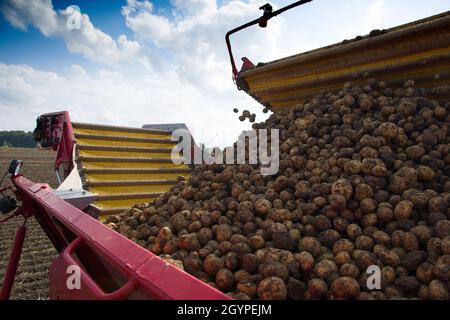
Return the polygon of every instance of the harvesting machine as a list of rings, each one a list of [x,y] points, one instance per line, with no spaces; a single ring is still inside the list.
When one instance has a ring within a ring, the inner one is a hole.
[[[35,135],[40,147],[53,149],[56,153],[55,168],[60,185],[55,191],[49,185],[33,182],[19,174],[20,161],[12,163],[9,173],[19,207],[13,214],[37,220],[59,253],[50,270],[50,299],[230,299],[226,295],[168,263],[104,225],[101,221],[109,215],[118,213],[142,202],[148,202],[170,189],[178,180],[187,178],[193,167],[187,164],[175,165],[171,158],[171,151],[176,142],[171,140],[172,131],[185,125],[152,125],[134,128],[72,122],[67,111],[41,115],[38,119]],[[260,8],[265,12],[261,17],[228,32],[226,38],[234,80],[239,90],[243,90],[267,108],[271,109],[288,108],[307,100],[322,90],[332,91],[340,88],[347,82],[360,83],[368,76],[388,81],[391,87],[400,87],[407,79],[413,79],[423,88],[450,86],[450,12],[431,17],[387,30],[375,30],[368,35],[267,63],[254,64],[247,58],[242,58],[242,69],[238,71],[232,52],[231,35],[243,29],[257,24],[264,29],[270,19],[287,10],[312,1],[303,0],[276,11],[268,4]],[[1,291],[0,299],[9,298],[26,231],[25,223],[18,231]],[[81,290],[70,290],[66,285],[68,265],[78,266],[81,271]],[[1,210],[6,213],[18,206],[15,199],[4,196],[1,200]],[[448,98],[441,95],[435,98]]]

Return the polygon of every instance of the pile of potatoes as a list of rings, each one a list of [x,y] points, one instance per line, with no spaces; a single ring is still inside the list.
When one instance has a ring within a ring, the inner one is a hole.
[[[427,91],[415,87],[413,80],[406,82],[402,88],[394,90],[385,83],[369,79],[364,86],[345,85],[340,92],[319,94],[306,103],[287,110],[276,111],[263,123],[252,124],[254,129],[280,129],[280,170],[276,176],[261,176],[259,165],[202,165],[195,167],[192,177],[179,183],[152,203],[139,205],[118,216],[109,217],[109,226],[166,260],[214,287],[238,299],[450,299],[450,104],[427,99]],[[371,274],[366,271],[374,266],[380,267],[381,289],[367,288]]]

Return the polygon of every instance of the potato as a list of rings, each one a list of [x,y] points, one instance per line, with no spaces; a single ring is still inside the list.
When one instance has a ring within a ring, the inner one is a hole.
[[[434,273],[437,279],[446,282],[450,281],[450,255],[442,255],[437,261],[434,267]]]
[[[404,292],[409,295],[414,295],[417,293],[421,286],[419,282],[415,277],[409,276],[404,276],[395,280],[395,285],[401,289]]]
[[[345,264],[350,262],[351,260],[350,254],[348,252],[342,251],[343,252],[339,252],[335,257],[335,261],[338,266],[341,266]]]
[[[359,184],[355,187],[355,200],[361,201],[361,200],[369,198],[373,198],[374,194],[372,187],[370,185],[363,183]]]
[[[420,166],[417,168],[418,176],[419,180],[424,181],[430,181],[434,179],[435,175],[435,174],[434,170],[427,166]]]
[[[344,251],[349,253],[353,252],[354,247],[353,243],[346,239],[341,239],[337,241],[336,241],[333,247],[332,251],[334,255],[336,255],[340,252]]]
[[[352,277],[357,279],[359,277],[360,273],[359,269],[352,263],[346,263],[342,265],[341,265],[339,269],[339,275],[343,277]]]
[[[314,267],[314,271],[317,277],[324,280],[331,276],[332,274],[337,272],[338,270],[337,266],[334,261],[326,260],[322,260],[317,263]]]
[[[256,212],[261,215],[265,215],[268,214],[272,207],[272,203],[269,200],[265,199],[260,199],[255,202],[254,207]]]
[[[224,266],[231,271],[235,271],[238,269],[239,265],[239,261],[237,255],[233,252],[229,252],[225,255],[224,260]]]
[[[395,206],[394,213],[395,218],[398,220],[402,220],[409,219],[412,213],[413,209],[413,204],[412,202],[407,200],[403,200]]]
[[[360,271],[365,273],[369,266],[378,265],[378,260],[376,256],[372,252],[359,250],[360,251],[356,251],[353,253],[354,255],[353,259],[358,267]]]
[[[189,254],[189,255],[186,256],[183,261],[183,266],[185,271],[191,274],[193,274],[200,271],[202,268],[202,263],[200,259],[199,258]]]
[[[272,233],[272,239],[273,247],[290,251],[293,251],[296,246],[296,244],[290,233],[287,231],[278,231]]]
[[[190,233],[192,234],[182,235],[178,240],[178,247],[184,250],[189,251],[196,251],[200,250],[201,247],[196,234]]]
[[[245,294],[251,299],[255,298],[257,294],[258,289],[257,285],[250,281],[246,281],[242,282],[239,282],[237,285],[237,290],[240,292]]]
[[[441,239],[443,239],[449,236],[450,236],[450,220],[440,220],[442,221],[438,221],[434,226],[434,232],[435,236]]]
[[[234,274],[235,281],[238,283],[248,281],[250,280],[251,276],[247,271],[241,269],[241,270],[236,271]]]
[[[314,258],[309,252],[305,251],[296,254],[296,259],[298,262],[301,269],[306,272],[312,270],[312,269],[314,266]]]
[[[414,185],[417,181],[418,177],[418,173],[417,172],[414,168],[408,167],[402,167],[392,176],[390,184],[390,188],[394,193],[401,194],[408,189],[414,186]]]
[[[221,225],[217,225],[217,227],[215,231],[215,236],[217,241],[221,242],[230,240],[233,234],[233,233],[229,225],[225,224],[219,224]]]
[[[211,229],[209,228],[202,228],[198,231],[198,235],[197,235],[199,243],[203,246],[207,244],[208,242],[214,238],[214,235]]]
[[[360,226],[356,224],[350,224],[347,228],[347,234],[350,239],[355,239],[359,236],[362,235],[362,230]]]
[[[389,266],[386,266],[381,269],[382,286],[390,284],[394,282],[396,278],[397,275],[395,270],[394,268]]]
[[[344,196],[346,200],[350,200],[353,194],[353,188],[351,184],[348,180],[344,179],[341,179],[332,184],[332,194],[340,194]]]
[[[258,297],[263,300],[283,300],[287,298],[287,288],[283,280],[279,278],[275,277],[270,277],[261,281],[258,288]]]
[[[400,258],[395,252],[391,251],[382,251],[379,255],[380,261],[385,265],[390,266],[395,268],[396,267],[400,264]]]
[[[414,234],[410,232],[406,232],[403,236],[402,243],[402,247],[408,252],[416,250],[420,249],[419,248],[419,243],[417,238]]]
[[[435,277],[434,272],[434,267],[431,263],[427,262],[423,262],[416,270],[416,276],[417,280],[426,285],[430,283]]]
[[[434,280],[429,284],[428,289],[428,298],[432,300],[446,300],[450,299],[450,297],[449,292],[447,287],[442,281],[438,280]]]
[[[264,238],[258,235],[254,235],[250,237],[249,236],[248,242],[250,246],[253,250],[256,250],[261,249],[265,247],[265,242]]]
[[[248,272],[251,273],[255,272],[258,268],[259,264],[259,261],[256,255],[248,253],[249,254],[245,254],[242,258],[241,267]]]
[[[409,272],[415,272],[420,265],[425,261],[427,256],[426,252],[417,250],[413,250],[415,251],[408,252],[405,256],[401,258],[401,265],[406,268]]]
[[[448,236],[442,240],[441,243],[441,250],[444,255],[449,255],[450,253],[450,236]]]
[[[264,279],[271,277],[276,277],[281,279],[285,281],[287,280],[289,276],[289,272],[286,266],[285,266],[281,263],[277,261],[271,261],[261,264],[258,268],[258,274],[260,274],[263,280]]]
[[[224,266],[224,262],[223,258],[217,257],[216,255],[212,254],[208,256],[204,260],[203,264],[203,268],[205,272],[209,275],[214,277],[216,275],[217,271],[223,268]]]
[[[220,255],[224,255],[226,254],[232,250],[232,246],[231,242],[227,241],[221,241],[216,247],[215,245],[215,249],[220,250],[218,251],[222,254]]]
[[[372,250],[374,243],[373,239],[370,237],[365,235],[361,235],[355,239],[355,245],[357,249],[364,250]]]
[[[331,299],[355,299],[359,296],[360,288],[358,281],[351,277],[340,277],[332,282],[330,289],[331,293]]]
[[[305,251],[310,253],[311,255],[315,257],[319,255],[321,250],[320,247],[321,247],[320,243],[316,238],[310,237],[306,236],[308,237],[304,237],[299,241],[298,248],[299,252]]]
[[[321,279],[311,279],[308,283],[308,292],[311,296],[311,298],[315,299],[319,299],[323,298],[327,295],[328,289],[326,282]]]
[[[346,199],[343,194],[335,193],[337,194],[332,194],[328,196],[328,202],[333,209],[339,211],[345,209],[347,204]]]
[[[215,278],[216,283],[219,289],[223,291],[227,291],[231,289],[233,287],[234,283],[234,278],[233,273],[229,270],[225,268],[222,268],[217,271]]]

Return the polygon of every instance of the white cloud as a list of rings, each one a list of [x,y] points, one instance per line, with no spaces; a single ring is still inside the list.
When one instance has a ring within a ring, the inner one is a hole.
[[[267,1],[261,0],[231,1],[219,6],[215,0],[172,0],[173,7],[172,14],[168,16],[160,12],[156,12],[154,6],[147,0],[142,1],[128,0],[127,5],[123,7],[122,11],[128,27],[133,30],[141,42],[150,43],[170,53],[178,65],[178,71],[183,78],[190,82],[207,89],[222,93],[234,89],[230,81],[231,73],[224,37],[226,32],[259,16],[258,8]],[[275,25],[263,32],[254,27],[232,38],[233,47],[236,51],[237,64],[239,65],[239,54],[244,53],[250,56],[258,56],[264,58],[274,58],[278,52],[277,46],[280,36],[279,27]],[[260,50],[262,44],[265,50]]]
[[[0,5],[0,10],[6,19],[14,26],[23,30],[26,30],[28,26],[37,27],[45,36],[52,37],[56,37],[64,39],[68,49],[72,53],[80,53],[92,61],[109,64],[129,61],[132,58],[136,56],[140,49],[139,43],[135,41],[130,41],[122,34],[116,41],[109,35],[94,27],[90,20],[88,15],[84,14],[79,15],[80,21],[80,29],[69,29],[67,26],[67,19],[74,14],[73,11],[67,9],[56,12],[53,7],[51,0],[4,0]]]
[[[73,121],[140,127],[144,124],[185,122],[199,141],[212,145],[227,146],[237,138],[238,133],[249,126],[237,121],[237,116],[233,114],[227,101],[222,101],[206,96],[198,89],[182,82],[177,74],[172,72],[165,75],[164,81],[152,76],[146,75],[129,78],[118,72],[105,69],[95,73],[90,73],[78,65],[74,65],[64,74],[41,71],[25,65],[8,65],[0,63],[0,113],[9,116],[0,118],[0,130],[10,130],[21,128],[32,131],[35,118],[41,114],[68,109]]]

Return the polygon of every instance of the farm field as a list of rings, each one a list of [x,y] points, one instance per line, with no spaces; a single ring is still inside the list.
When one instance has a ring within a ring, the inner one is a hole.
[[[35,219],[30,219],[27,223],[27,233],[18,271],[11,296],[11,299],[48,299],[48,272],[51,262],[57,253],[38,224]],[[44,182],[49,183],[52,187],[56,187],[56,179],[53,171],[54,159],[55,154],[51,151],[43,151],[35,149],[13,148],[1,148],[0,149],[0,173],[2,177],[12,159],[19,159],[24,161],[24,165],[21,173],[28,178],[36,182]],[[3,281],[4,272],[6,271],[8,261],[17,228],[22,222],[23,218],[15,218],[3,224],[0,224],[0,281]]]

